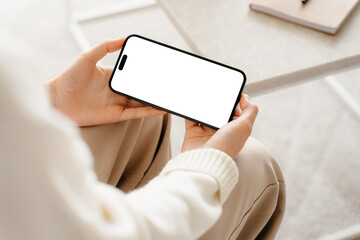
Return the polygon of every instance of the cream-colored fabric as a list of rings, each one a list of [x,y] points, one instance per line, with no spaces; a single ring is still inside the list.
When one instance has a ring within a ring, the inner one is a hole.
[[[100,181],[116,186],[125,192],[144,185],[151,179],[158,175],[162,169],[169,160],[171,155],[170,150],[170,126],[171,118],[167,115],[163,116],[151,117],[144,119],[138,119],[103,125],[80,128],[83,139],[86,141],[93,154],[95,161],[95,169]]]
[[[237,171],[232,159],[224,153],[214,150],[196,150],[193,154],[186,157],[179,155],[187,169],[177,169],[173,164],[166,173],[160,175],[143,187],[127,194],[109,185],[99,182],[93,170],[93,162],[91,154],[81,138],[76,126],[50,107],[39,83],[33,81],[31,72],[19,69],[18,63],[26,64],[19,59],[11,63],[13,55],[2,49],[0,72],[0,109],[1,113],[0,138],[0,239],[7,239],[131,239],[196,239],[213,225],[221,214],[221,199],[226,199],[237,180],[229,181],[222,176],[237,176]],[[209,163],[219,161],[219,173],[213,168],[206,167]],[[198,168],[202,165],[203,169]]]
[[[231,193],[223,206],[223,211],[221,216],[213,227],[204,234],[200,239],[203,240],[229,239],[233,240],[238,239],[274,239],[279,228],[284,215],[286,202],[284,178],[276,161],[264,146],[264,145],[255,139],[250,137],[246,143],[243,149],[234,160],[239,170],[239,181]]]
[[[229,161],[230,156],[224,155],[222,151],[211,149],[201,149],[199,150],[194,150],[186,152],[181,154],[171,161],[166,165],[161,173],[167,175],[175,171],[180,169],[186,171],[197,171],[206,173],[211,175],[219,181],[220,191],[219,190],[221,203],[224,203],[228,196],[231,192],[234,186],[238,180],[238,172],[236,168],[233,160]],[[234,171],[230,172],[226,169],[234,169]],[[191,161],[187,160],[191,158]]]
[[[201,240],[236,239],[273,239],[278,231],[285,209],[285,183],[279,167],[274,158],[260,142],[250,137],[243,148],[234,161],[238,167],[239,175],[239,180],[232,192],[224,203],[221,215],[213,227],[200,237]],[[84,138],[89,145],[95,157],[95,166],[103,166],[95,171],[101,175],[110,174],[108,183],[128,191],[138,188],[156,176],[170,159],[169,144],[170,116],[161,116],[107,125],[89,127],[81,129]],[[181,159],[185,154],[176,158],[179,163],[178,167],[182,163]]]

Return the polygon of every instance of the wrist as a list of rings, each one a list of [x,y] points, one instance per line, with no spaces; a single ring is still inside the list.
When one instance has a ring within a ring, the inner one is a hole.
[[[231,147],[231,144],[226,144],[225,142],[219,141],[215,141],[212,139],[211,138],[210,140],[201,147],[207,149],[205,148],[215,149],[224,153],[231,157],[232,159],[236,159],[235,158],[238,153],[235,153],[233,147]]]

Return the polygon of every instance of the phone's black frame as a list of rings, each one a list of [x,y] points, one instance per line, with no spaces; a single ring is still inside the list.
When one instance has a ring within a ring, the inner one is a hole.
[[[130,34],[125,40],[115,65],[109,81],[109,87],[113,92],[142,103],[147,105],[167,112],[187,119],[202,125],[209,127],[213,129],[218,130],[219,128],[197,120],[192,118],[164,108],[142,100],[137,98],[115,90],[111,86],[111,82],[116,71],[123,52],[126,46],[127,41],[132,37],[137,37],[147,41],[175,50],[201,59],[221,66],[237,71],[243,75],[243,82],[236,100],[232,111],[228,121],[229,122],[231,121],[238,103],[239,103],[242,92],[246,82],[246,75],[242,70],[226,65],[204,57],[200,56],[194,54],[178,48],[160,42],[135,34]]]

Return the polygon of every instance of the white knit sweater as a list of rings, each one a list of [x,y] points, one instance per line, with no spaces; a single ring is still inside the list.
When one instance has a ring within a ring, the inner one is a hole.
[[[1,51],[0,62],[0,214],[0,239],[39,240],[44,239],[49,240],[66,239],[83,240],[130,239],[196,239],[212,226],[220,216],[222,205],[237,182],[238,172],[232,159],[224,153],[213,149],[194,150],[181,154],[169,162],[158,177],[142,188],[126,194],[111,186],[99,182],[92,168],[93,160],[90,152],[78,133],[76,126],[50,106],[39,82],[35,82],[33,74],[22,61],[14,61],[13,54]]]

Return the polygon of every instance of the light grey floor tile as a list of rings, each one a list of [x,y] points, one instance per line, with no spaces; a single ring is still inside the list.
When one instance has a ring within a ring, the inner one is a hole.
[[[186,44],[172,24],[168,20],[166,15],[162,12],[160,8],[155,6],[156,7],[149,7],[124,13],[101,19],[95,21],[91,21],[81,24],[83,31],[90,41],[92,45],[100,42],[106,39],[110,39],[128,36],[131,34],[138,34],[182,49],[189,50],[188,46]],[[110,65],[114,65],[119,53],[111,54],[105,59],[104,63]]]
[[[263,142],[277,158],[283,171],[287,185],[287,207],[285,217],[277,239],[313,239],[346,227],[359,221],[360,199],[359,175],[360,169],[360,121],[334,93],[324,81],[319,80],[254,98],[254,102],[258,104],[260,108],[259,116],[254,129],[253,135]],[[354,83],[352,87],[354,92],[357,85],[357,71],[337,75],[340,80],[343,75],[347,75],[348,84]]]

